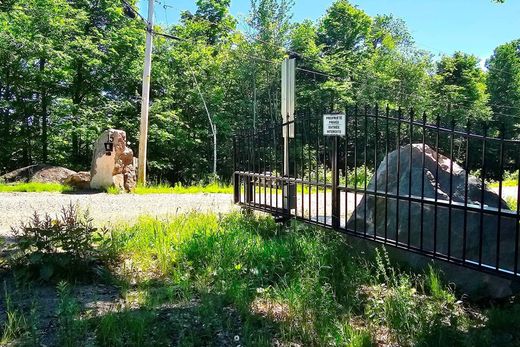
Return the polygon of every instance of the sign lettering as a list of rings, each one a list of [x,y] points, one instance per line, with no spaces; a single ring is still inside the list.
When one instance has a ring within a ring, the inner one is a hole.
[[[346,136],[346,118],[344,114],[327,114],[323,116],[323,136]]]

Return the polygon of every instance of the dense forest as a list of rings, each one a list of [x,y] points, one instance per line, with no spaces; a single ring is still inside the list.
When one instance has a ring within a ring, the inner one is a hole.
[[[251,0],[251,11],[243,23],[229,13],[230,0],[197,0],[197,10],[193,13],[183,11],[177,24],[159,23],[153,31],[164,33],[180,38],[176,41],[160,35],[154,36],[149,143],[149,172],[153,180],[190,183],[207,179],[212,170],[212,131],[200,93],[217,128],[218,146],[218,175],[229,180],[232,168],[231,138],[237,129],[252,128],[280,117],[280,62],[289,55],[297,57],[297,113],[341,111],[348,105],[386,105],[425,112],[431,120],[438,118],[461,125],[486,126],[496,133],[512,138],[520,138],[520,39],[498,46],[486,64],[484,72],[477,57],[461,52],[438,58],[417,46],[403,21],[391,16],[371,17],[345,0],[336,0],[318,21],[294,22],[291,17],[292,0]],[[139,125],[141,81],[146,25],[136,12],[135,3],[118,0],[8,0],[0,2],[0,174],[15,168],[35,163],[57,164],[78,170],[89,169],[92,143],[103,130],[110,127],[126,130],[132,147],[136,153]],[[180,11],[158,1],[157,10]]]

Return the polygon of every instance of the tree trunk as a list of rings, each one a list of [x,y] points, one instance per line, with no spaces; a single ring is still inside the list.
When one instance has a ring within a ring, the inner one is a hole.
[[[46,81],[44,81],[43,75],[45,68],[46,60],[42,58],[40,61],[40,76],[42,76],[41,85],[42,87],[40,96],[41,108],[41,112],[40,117],[41,115],[42,129],[42,162],[47,164],[48,158],[48,133],[47,128],[48,124],[48,113],[47,115],[48,102],[47,91],[45,85]]]
[[[73,107],[73,114],[72,121],[73,125],[72,134],[72,163],[77,164],[79,163],[79,155],[80,149],[78,129],[79,124],[78,113],[80,104],[82,99],[81,92],[83,80],[82,71],[82,64],[83,63],[79,62],[76,71],[76,75],[73,82],[73,89],[74,93],[72,97]]]

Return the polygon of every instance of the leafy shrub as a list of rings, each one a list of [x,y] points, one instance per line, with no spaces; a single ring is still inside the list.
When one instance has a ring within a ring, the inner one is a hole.
[[[11,267],[29,278],[35,278],[46,281],[64,278],[82,278],[101,273],[103,262],[108,260],[111,254],[110,249],[111,238],[106,237],[107,230],[99,230],[94,227],[87,211],[80,214],[77,205],[70,204],[69,206],[62,208],[61,213],[54,219],[47,214],[41,217],[36,211],[30,221],[12,229],[17,241],[12,245],[13,251],[9,259]]]

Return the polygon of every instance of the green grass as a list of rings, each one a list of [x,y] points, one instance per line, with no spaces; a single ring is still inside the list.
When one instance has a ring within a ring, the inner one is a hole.
[[[518,186],[518,180],[504,180],[506,181],[502,181],[502,186],[505,187],[514,187]],[[486,185],[489,188],[498,188],[500,184],[499,182],[492,182]]]
[[[364,346],[387,345],[412,346],[463,346],[520,345],[520,304],[515,302],[487,307],[478,307],[462,301],[443,281],[440,273],[431,267],[420,275],[397,269],[382,247],[375,253],[359,253],[342,235],[297,223],[287,228],[275,224],[272,218],[237,213],[225,215],[190,213],[165,220],[143,217],[133,226],[120,225],[113,228],[109,236],[112,242],[110,251],[118,255],[112,271],[121,299],[109,310],[97,311],[81,306],[74,296],[74,290],[62,283],[58,285],[58,305],[54,316],[59,345],[86,344],[100,346],[234,346],[302,345],[307,346]],[[27,329],[20,316],[21,308],[13,321],[5,326],[12,342]]]
[[[73,188],[69,186],[56,183],[39,183],[34,182],[30,183],[14,183],[12,184],[0,183],[0,192],[57,192],[61,193],[73,191]]]
[[[442,346],[454,343],[461,346],[490,345],[510,334],[515,342],[520,342],[520,334],[513,324],[505,323],[499,331],[478,319],[457,300],[455,294],[442,282],[440,274],[431,268],[421,275],[402,272],[395,268],[382,248],[376,255],[357,254],[342,236],[300,224],[287,229],[277,226],[271,218],[246,216],[235,214],[222,217],[210,214],[189,214],[166,221],[144,218],[135,226],[118,228],[112,235],[125,262],[119,273],[127,283],[137,283],[124,290],[126,299],[139,304],[143,312],[124,311],[116,316],[107,316],[108,321],[120,318],[118,329],[131,330],[139,316],[150,330],[158,321],[152,317],[158,306],[196,302],[196,307],[180,311],[193,316],[192,323],[183,318],[168,323],[186,345],[216,345],[215,334],[221,330],[238,337],[242,345],[271,345],[274,340],[282,344],[372,346],[383,337],[387,342],[404,346]],[[156,331],[158,338],[164,338],[165,331]],[[130,336],[121,336],[127,343]]]
[[[208,193],[212,193],[233,194],[233,187],[230,185],[226,185],[218,183],[214,183],[206,185],[199,185],[185,186],[179,183],[173,186],[167,184],[163,184],[144,186],[137,186],[133,193],[138,195],[155,194],[187,194]],[[112,194],[121,194],[120,190],[114,187],[110,187],[107,189],[107,193]]]
[[[514,187],[518,186],[518,179],[519,171],[515,171],[517,172],[504,172],[502,183],[503,188],[504,187]],[[487,184],[488,189],[489,188],[498,188],[500,184],[498,181],[493,181]]]

